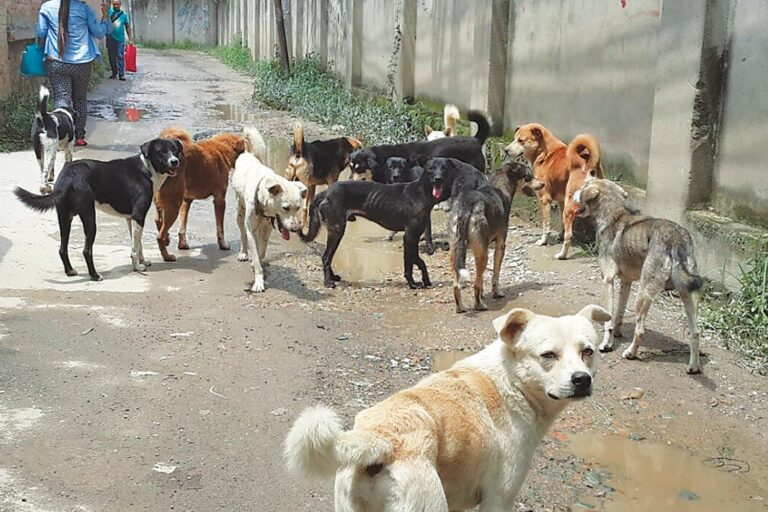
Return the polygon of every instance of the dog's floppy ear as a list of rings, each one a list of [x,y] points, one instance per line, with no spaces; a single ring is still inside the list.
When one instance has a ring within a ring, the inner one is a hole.
[[[434,131],[432,127],[428,125],[425,125],[425,132],[426,136],[428,136]]]
[[[529,310],[521,308],[514,308],[506,314],[495,319],[492,324],[498,334],[500,339],[505,342],[508,346],[513,346],[517,341],[530,320],[534,317],[534,313]]]
[[[412,167],[418,165],[419,167],[423,167],[427,164],[426,163],[430,158],[429,156],[425,155],[414,155],[416,156],[412,156],[408,159]]]
[[[183,144],[181,140],[177,138],[175,138],[171,140],[173,140],[178,150],[178,156],[181,157],[184,153],[184,148]]]
[[[531,129],[531,133],[533,137],[540,140],[543,138],[543,134],[540,128],[536,127],[535,127]]]
[[[373,170],[372,171],[377,169],[378,168],[378,164],[376,158],[372,155],[367,155],[366,158],[366,164],[368,168],[368,169]]]
[[[281,184],[279,182],[273,181],[271,183],[267,182],[267,189],[272,196],[276,196],[283,192],[283,188]]]
[[[143,156],[148,159],[150,158],[150,149],[154,140],[153,138],[153,140],[146,142],[140,146],[140,149]]]
[[[610,313],[601,307],[596,305],[588,305],[581,309],[577,314],[586,318],[594,322],[604,323],[605,322],[610,321],[612,317]]]

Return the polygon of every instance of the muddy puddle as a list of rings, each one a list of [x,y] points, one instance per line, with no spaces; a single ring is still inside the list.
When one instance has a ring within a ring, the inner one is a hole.
[[[137,122],[142,120],[143,118],[151,116],[152,112],[147,109],[128,107],[115,107],[114,109],[115,121],[122,122]]]
[[[449,369],[455,363],[468,357],[474,353],[467,351],[449,350],[451,351],[436,351],[432,353],[432,363],[431,368],[433,372],[437,372]]]
[[[255,120],[255,117],[250,107],[231,104],[215,104],[210,107],[216,118],[226,121],[231,121],[238,123],[251,122]]]
[[[631,512],[683,512],[768,511],[768,494],[765,489],[757,487],[748,474],[750,468],[748,463],[732,459],[720,458],[702,459],[694,457],[680,449],[663,444],[632,440],[618,435],[583,434],[572,436],[570,451],[596,466],[588,472],[585,484],[593,490],[581,496],[574,506],[575,510],[593,510]]]

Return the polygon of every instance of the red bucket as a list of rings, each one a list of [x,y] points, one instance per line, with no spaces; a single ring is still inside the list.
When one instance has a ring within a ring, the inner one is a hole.
[[[125,68],[127,72],[137,72],[137,50],[135,45],[129,44],[125,46]]]

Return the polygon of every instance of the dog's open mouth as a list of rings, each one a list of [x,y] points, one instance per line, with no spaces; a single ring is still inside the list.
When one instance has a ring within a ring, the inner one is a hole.
[[[434,184],[433,187],[432,194],[435,199],[441,199],[442,195],[442,186],[438,184]]]
[[[285,241],[289,241],[290,239],[290,232],[283,224],[279,215],[276,215],[275,218],[276,226],[281,235],[281,236]]]
[[[581,206],[581,207],[577,209],[576,214],[577,216],[582,217],[586,212],[586,208],[585,206]]]
[[[177,167],[171,167],[173,168],[169,168],[167,173],[168,177],[176,177],[178,173],[177,172]]]

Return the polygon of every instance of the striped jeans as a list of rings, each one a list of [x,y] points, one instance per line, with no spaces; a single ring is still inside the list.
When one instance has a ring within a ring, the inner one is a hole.
[[[87,101],[87,92],[92,70],[92,62],[76,64],[66,63],[56,60],[46,60],[45,64],[47,75],[51,83],[55,108],[68,107],[75,111],[75,138],[84,138],[86,121],[88,112]]]

